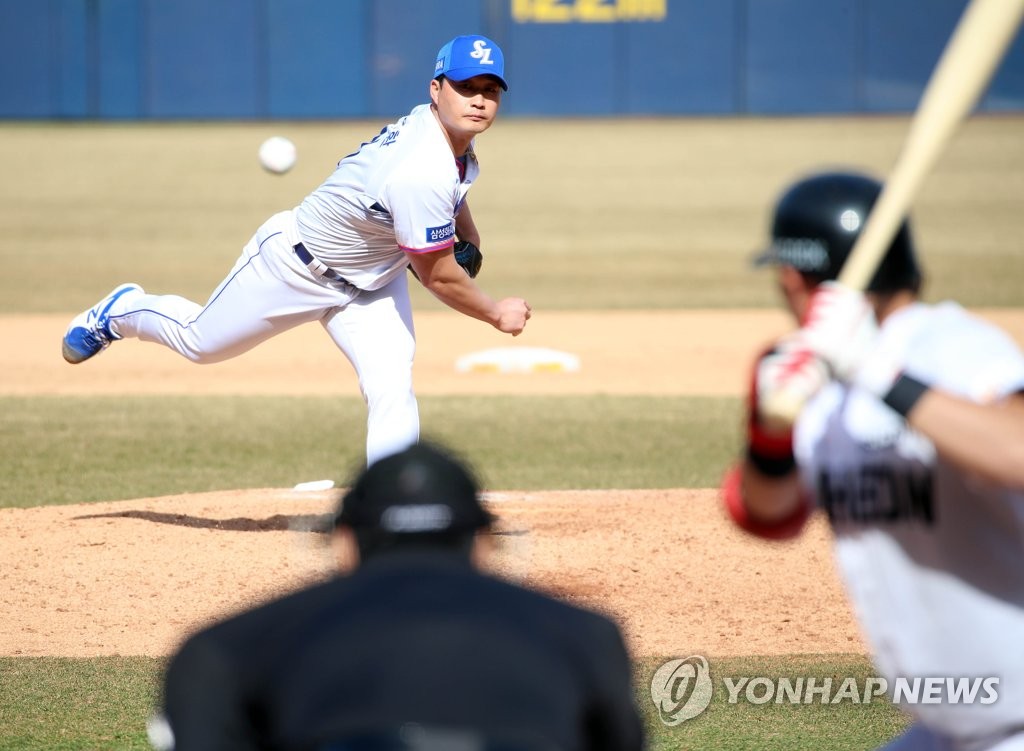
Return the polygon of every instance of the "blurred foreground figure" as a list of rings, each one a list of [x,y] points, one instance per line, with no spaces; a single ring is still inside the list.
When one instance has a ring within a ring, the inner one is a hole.
[[[634,702],[630,660],[617,626],[611,620],[483,573],[477,566],[493,539],[488,533],[495,518],[481,505],[477,482],[464,465],[438,447],[420,443],[370,465],[352,484],[335,519],[334,541],[343,574],[224,621],[190,637],[168,665],[164,696],[164,717],[178,751],[245,749],[420,749],[424,751],[641,749],[644,732]]]
[[[866,175],[833,172],[813,175],[787,188],[775,209],[771,245],[758,261],[775,266],[777,285],[800,328],[758,356],[751,388],[744,459],[726,476],[722,496],[733,519],[744,529],[767,538],[797,535],[814,507],[826,512],[834,534],[838,563],[855,610],[893,700],[918,722],[886,749],[905,751],[1004,751],[1024,749],[1024,356],[1011,337],[952,302],[928,305],[918,299],[922,280],[908,222],[901,226],[865,294],[835,282],[883,186]],[[780,401],[797,407],[795,425],[778,419]]]

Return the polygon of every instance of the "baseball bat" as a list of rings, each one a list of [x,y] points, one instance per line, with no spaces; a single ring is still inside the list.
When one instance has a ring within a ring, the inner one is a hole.
[[[925,88],[899,155],[838,277],[839,283],[854,289],[865,290],[882,260],[927,175],[961,123],[980,98],[1015,34],[1024,13],[1024,0],[972,0],[960,18]],[[803,406],[803,395],[782,390],[768,397],[761,403],[761,415],[766,422],[777,427],[792,425]]]
[[[1024,0],[973,0],[965,10],[925,88],[900,154],[866,223],[839,275],[838,282],[852,288],[862,290],[868,285],[927,175],[959,125],[980,98],[1015,34],[1024,13]]]

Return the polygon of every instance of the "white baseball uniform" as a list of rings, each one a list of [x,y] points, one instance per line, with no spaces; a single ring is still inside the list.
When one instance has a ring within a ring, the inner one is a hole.
[[[978,691],[974,701],[950,701],[948,691],[938,691],[941,702],[900,703],[921,723],[899,748],[999,749],[1024,747],[1024,494],[989,484],[942,460],[929,440],[910,429],[904,420],[874,396],[833,382],[805,407],[795,427],[794,448],[804,485],[829,517],[834,532],[838,564],[880,672],[892,689],[897,678],[966,679]],[[1024,356],[1011,338],[952,303],[930,306],[919,302],[890,315],[881,326],[880,344],[898,354],[908,375],[936,388],[977,401],[986,401],[1024,390]],[[985,689],[981,679],[999,678]]]
[[[368,409],[366,452],[369,462],[413,444],[419,437],[419,415],[412,384],[415,337],[407,284],[407,253],[431,252],[451,246],[455,239],[455,217],[479,170],[472,146],[460,166],[428,104],[418,106],[339,162],[333,174],[297,207],[271,216],[250,239],[232,270],[203,306],[175,295],[124,294],[110,310],[109,328],[114,335],[158,342],[197,363],[214,363],[239,355],[265,340],[302,323],[318,320],[355,368]]]

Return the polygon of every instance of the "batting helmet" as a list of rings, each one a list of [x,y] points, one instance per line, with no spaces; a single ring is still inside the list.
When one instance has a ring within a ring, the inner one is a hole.
[[[828,280],[836,278],[864,226],[868,213],[880,194],[883,185],[867,175],[848,172],[826,172],[807,177],[788,187],[776,204],[772,226],[772,244],[754,260],[757,265],[773,264],[791,266],[812,277]],[[890,292],[902,289],[918,290],[923,278],[915,257],[909,222],[905,219],[867,288],[874,292]]]

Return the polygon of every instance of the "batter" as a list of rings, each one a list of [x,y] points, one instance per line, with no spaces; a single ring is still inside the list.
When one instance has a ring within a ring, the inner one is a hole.
[[[727,475],[722,495],[736,523],[764,537],[787,537],[798,533],[813,507],[826,512],[834,533],[838,564],[879,672],[892,688],[898,679],[932,681],[933,692],[898,702],[918,723],[887,747],[891,751],[1006,751],[1024,749],[1024,355],[1009,336],[950,302],[926,306],[918,297],[922,279],[906,222],[898,233],[865,295],[834,283],[882,186],[878,182],[858,174],[823,173],[798,182],[785,193],[775,210],[772,247],[760,259],[777,267],[777,282],[801,327],[759,358],[751,393],[746,459]],[[792,432],[766,419],[759,405],[782,390],[804,405]]]
[[[146,294],[137,284],[123,284],[72,321],[63,340],[63,357],[74,365],[95,356],[113,342],[128,337],[160,343],[196,363],[213,363],[237,356],[273,336],[304,323],[318,320],[355,369],[368,410],[366,454],[368,463],[405,448],[419,440],[419,413],[412,382],[415,337],[406,274],[407,267],[433,295],[450,307],[516,337],[532,314],[524,298],[512,297],[496,301],[485,294],[452,252],[457,239],[479,247],[481,238],[465,197],[480,173],[473,140],[493,124],[506,86],[501,48],[485,36],[458,36],[440,48],[429,88],[430,103],[419,105],[340,161],[333,173],[296,208],[273,215],[254,233],[233,268],[203,306],[179,296]]]

